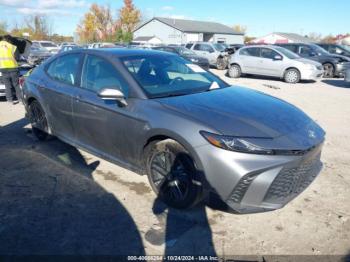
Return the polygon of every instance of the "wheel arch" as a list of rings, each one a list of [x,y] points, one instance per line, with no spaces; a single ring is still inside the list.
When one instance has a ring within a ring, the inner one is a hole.
[[[163,141],[167,139],[170,139],[176,141],[188,151],[190,155],[193,159],[197,168],[201,171],[203,170],[203,166],[198,155],[192,146],[185,138],[178,134],[174,132],[166,130],[154,130],[154,131],[148,134],[144,140],[142,144],[142,150],[141,150],[139,159],[144,163],[144,158],[146,151],[145,151],[148,146],[152,143],[158,141]]]

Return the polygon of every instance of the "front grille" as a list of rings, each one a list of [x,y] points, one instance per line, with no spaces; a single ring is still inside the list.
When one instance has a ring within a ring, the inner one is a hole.
[[[299,194],[305,189],[309,186],[316,177],[321,169],[322,165],[320,161],[320,154],[312,160],[306,162],[300,166],[295,168],[286,168],[281,171],[274,180],[271,185],[266,195],[265,194],[264,202],[274,203],[278,204],[287,202],[288,201]]]
[[[240,180],[234,189],[229,199],[230,200],[236,203],[240,203],[250,185],[253,181],[257,175],[258,174],[248,174],[250,175],[246,175],[240,179]]]

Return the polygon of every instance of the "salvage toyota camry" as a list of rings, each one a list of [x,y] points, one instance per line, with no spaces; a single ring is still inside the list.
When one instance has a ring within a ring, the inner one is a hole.
[[[232,87],[216,76],[174,54],[149,50],[107,49],[91,50],[87,49],[67,52],[51,58],[33,71],[25,82],[24,92],[26,111],[34,133],[41,141],[53,136],[105,159],[148,176],[152,188],[165,203],[176,208],[189,208],[202,200],[211,192],[217,195],[231,208],[241,213],[260,212],[281,208],[299,194],[315,179],[321,168],[320,156],[325,134],[323,130],[303,112],[292,105],[274,97],[242,87]]]

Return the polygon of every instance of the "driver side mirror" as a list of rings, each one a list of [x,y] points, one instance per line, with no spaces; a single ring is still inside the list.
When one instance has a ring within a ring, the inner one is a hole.
[[[273,59],[275,61],[279,61],[283,60],[283,57],[280,55],[275,55]]]
[[[312,57],[317,56],[317,53],[313,51],[312,51],[308,54]]]
[[[116,101],[121,104],[119,105],[126,106],[127,106],[127,103],[125,99],[125,96],[122,91],[119,90],[118,87],[114,87],[112,88],[104,88],[99,91],[98,94],[99,97],[104,100],[112,100]]]

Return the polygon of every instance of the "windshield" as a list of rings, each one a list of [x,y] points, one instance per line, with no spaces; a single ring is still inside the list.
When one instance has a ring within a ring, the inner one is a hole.
[[[218,51],[223,52],[221,51],[225,51],[226,47],[225,49],[225,46],[219,43],[215,43],[214,45],[213,43],[214,48]]]
[[[290,59],[296,59],[301,57],[296,54],[292,52],[285,48],[279,47],[274,47],[275,49],[276,50],[281,53],[285,56],[289,58]]]
[[[312,44],[311,47],[312,45],[313,51],[315,51],[317,54],[322,55],[329,55],[329,54],[326,50],[321,47],[317,45]]]
[[[143,89],[150,98],[156,98],[163,97],[184,95],[208,91],[212,89],[223,88],[229,86],[225,82],[212,74],[204,70],[200,67],[178,56],[172,55],[154,54],[152,55],[142,55],[122,58],[122,61],[126,67],[138,82]]]
[[[188,49],[184,47],[176,47],[175,49],[182,55],[196,55],[196,53],[191,50]]]
[[[52,43],[48,42],[41,42],[41,46],[46,47],[58,47]]]
[[[350,52],[350,46],[345,45],[341,45],[342,48],[349,52]]]

